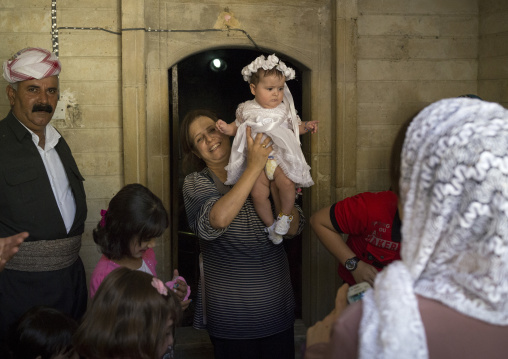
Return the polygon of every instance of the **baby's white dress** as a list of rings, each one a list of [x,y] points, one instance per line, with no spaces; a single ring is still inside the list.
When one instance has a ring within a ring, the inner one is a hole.
[[[259,132],[271,137],[273,150],[269,156],[273,156],[277,164],[289,179],[295,183],[296,187],[311,187],[314,183],[310,174],[310,168],[305,159],[298,140],[293,131],[291,117],[290,113],[283,102],[274,109],[266,109],[262,107],[254,100],[249,100],[239,105],[236,112],[236,118],[235,122],[238,127],[237,132],[232,145],[232,149],[229,163],[225,168],[227,171],[227,178],[226,185],[231,185],[236,183],[245,169],[247,152],[246,127],[250,126],[252,130],[251,134],[254,139]],[[302,123],[298,116],[297,116],[298,124]],[[293,130],[298,133],[299,129],[297,128]]]

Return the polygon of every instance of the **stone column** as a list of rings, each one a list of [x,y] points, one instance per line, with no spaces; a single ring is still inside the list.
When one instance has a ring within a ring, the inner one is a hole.
[[[146,92],[145,69],[145,32],[141,30],[122,32],[122,82],[123,138],[124,160],[124,183],[138,182],[147,185],[146,144]],[[144,28],[144,1],[124,0],[121,3],[121,21],[122,29]]]

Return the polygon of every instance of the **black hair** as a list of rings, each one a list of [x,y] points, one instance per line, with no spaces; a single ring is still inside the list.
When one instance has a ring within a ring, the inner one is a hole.
[[[478,96],[474,94],[466,94],[458,96],[460,98],[469,98],[482,100],[483,99]]]
[[[392,145],[391,151],[389,168],[390,186],[390,190],[393,191],[399,198],[400,194],[399,182],[401,174],[401,156],[407,130],[413,119],[417,116],[419,112],[416,112],[415,114],[406,119],[399,129]]]
[[[59,354],[71,356],[74,350],[72,343],[72,336],[76,332],[78,324],[73,319],[61,312],[55,309],[43,306],[36,306],[27,311],[13,326],[10,332],[8,342],[11,353],[13,359],[32,359],[39,356],[43,359],[49,359]]]
[[[110,259],[120,259],[127,256],[131,256],[130,247],[131,241],[136,238],[140,243],[148,241],[153,238],[160,237],[168,227],[169,223],[167,213],[161,200],[146,187],[138,183],[127,185],[120,190],[111,200],[106,214],[104,218],[104,227],[100,222],[93,231],[94,242],[99,245],[101,252]]]

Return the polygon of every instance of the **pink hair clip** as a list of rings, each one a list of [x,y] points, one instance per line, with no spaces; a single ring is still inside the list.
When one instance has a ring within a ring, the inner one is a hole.
[[[100,214],[101,216],[100,227],[104,228],[106,224],[105,220],[105,216],[108,210],[101,209]]]
[[[158,293],[162,295],[167,296],[168,294],[168,289],[160,279],[153,277],[151,283],[154,288],[157,289]]]

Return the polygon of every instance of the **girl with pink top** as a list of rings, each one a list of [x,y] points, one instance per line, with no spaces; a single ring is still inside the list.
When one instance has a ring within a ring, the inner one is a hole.
[[[124,267],[145,272],[156,277],[156,263],[154,248],[156,238],[160,237],[167,228],[169,223],[167,213],[160,199],[147,188],[140,184],[129,184],[122,188],[110,201],[108,210],[101,210],[102,218],[93,232],[94,242],[98,245],[99,249],[103,254],[92,274],[90,281],[90,297],[93,298],[100,284],[109,273],[118,267]],[[173,280],[165,284],[172,289],[182,301],[182,308],[187,308],[190,303],[189,297],[190,293],[190,288],[183,277],[179,276],[178,272],[175,268]]]

